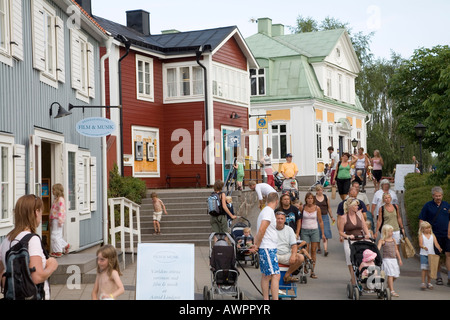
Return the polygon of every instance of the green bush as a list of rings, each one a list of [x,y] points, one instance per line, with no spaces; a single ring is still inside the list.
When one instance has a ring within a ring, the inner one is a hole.
[[[132,177],[123,177],[119,174],[117,165],[115,164],[113,169],[109,173],[110,180],[109,178],[108,198],[124,197],[140,205],[142,201],[146,194],[146,185],[144,181],[138,178]]]

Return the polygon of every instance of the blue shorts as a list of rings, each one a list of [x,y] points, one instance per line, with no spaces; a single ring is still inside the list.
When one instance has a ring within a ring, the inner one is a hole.
[[[261,248],[258,251],[260,263],[260,269],[263,274],[267,276],[273,275],[276,274],[280,274],[277,255],[277,249],[273,249]]]
[[[421,270],[429,270],[428,256],[426,255],[420,255],[420,260]]]

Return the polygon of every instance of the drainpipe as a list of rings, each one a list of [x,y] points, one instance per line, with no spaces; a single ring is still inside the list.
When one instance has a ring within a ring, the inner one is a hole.
[[[123,156],[124,152],[123,147],[123,114],[122,93],[122,84],[121,65],[121,61],[129,54],[129,50],[131,45],[131,42],[124,36],[120,34],[116,36],[116,39],[123,43],[126,49],[126,53],[119,59],[118,63],[118,67],[119,89],[119,102],[120,106],[119,110],[120,114],[120,131],[121,157],[120,161],[121,165],[121,176],[124,177],[124,169]]]
[[[205,125],[205,131],[207,134],[209,129],[208,116],[208,91],[207,74],[207,70],[205,66],[200,62],[200,58],[203,52],[207,50],[210,51],[212,46],[208,45],[204,45],[199,47],[196,51],[196,60],[199,66],[203,68],[204,72],[204,103]],[[210,160],[209,143],[209,139],[206,139],[206,148],[208,156],[206,160],[207,160],[206,167],[207,165],[206,174],[206,178],[207,176],[206,182],[207,186],[211,186],[210,167]]]
[[[103,175],[102,180],[103,190],[102,194],[103,200],[103,243],[108,243],[108,221],[107,186],[107,180],[108,174],[107,169],[107,165],[103,165],[102,172]],[[101,57],[101,61],[100,65],[101,69],[101,105],[106,105],[105,86],[106,88],[105,79],[105,60],[110,56],[113,39],[112,37],[108,37],[108,39],[105,44],[106,49],[106,53]],[[102,152],[102,157],[105,162],[107,158],[106,145],[106,137],[102,137],[102,145],[103,143]],[[106,109],[102,107],[102,117],[106,117]]]

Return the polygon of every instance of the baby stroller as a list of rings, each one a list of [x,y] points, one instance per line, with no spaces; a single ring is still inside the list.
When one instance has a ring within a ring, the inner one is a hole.
[[[212,232],[209,238],[209,253],[211,277],[211,289],[204,285],[203,294],[204,301],[214,299],[216,294],[225,295],[229,295],[237,299],[244,300],[244,295],[238,286],[238,281],[239,273],[236,267],[236,256],[235,243],[232,237],[227,233],[216,233]],[[214,238],[218,239],[214,242]]]
[[[387,287],[386,279],[383,271],[381,271],[382,262],[382,258],[374,239],[370,239],[369,241],[363,240],[353,242],[348,238],[350,249],[350,258],[354,276],[356,280],[356,285],[353,286],[350,282],[347,286],[347,296],[349,299],[358,300],[363,293],[376,293],[378,298],[381,298],[385,300],[390,300],[391,296],[390,291]],[[367,249],[369,249],[377,254],[375,261],[375,266],[366,267],[359,270],[359,266],[362,264],[363,252]],[[363,272],[367,268],[368,273],[367,276],[363,276]],[[364,239],[364,236],[359,236],[354,239]]]
[[[282,190],[282,187],[284,178],[282,174],[276,171],[274,172],[273,173],[275,187],[279,190]]]
[[[298,186],[296,179],[284,179],[281,192],[283,193],[281,194],[286,194],[286,193],[290,195],[291,201],[293,201],[299,199],[299,195]]]
[[[320,179],[315,182],[310,188],[311,191],[315,191],[314,190],[317,185],[321,185],[323,188],[327,187],[330,183],[330,176],[331,170],[328,170],[327,172],[320,177]]]
[[[255,266],[255,268],[259,268],[259,258],[257,253],[250,252],[248,244],[254,244],[254,240],[253,236],[246,237],[244,234],[244,229],[247,227],[251,228],[251,224],[249,220],[243,217],[239,217],[233,221],[237,221],[239,219],[244,221],[242,222],[238,222],[231,226],[231,234],[236,244],[236,258],[237,262],[244,261],[246,265],[249,260],[252,266]]]

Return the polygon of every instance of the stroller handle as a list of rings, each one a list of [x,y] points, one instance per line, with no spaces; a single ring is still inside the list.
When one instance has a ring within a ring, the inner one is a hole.
[[[366,237],[363,235],[357,235],[356,237],[355,235],[353,239],[348,236],[346,239],[347,239],[350,244],[352,240],[353,241],[356,241],[366,239]],[[368,239],[367,237],[368,241],[369,239],[370,241],[375,243],[377,241],[373,238],[369,237]]]

